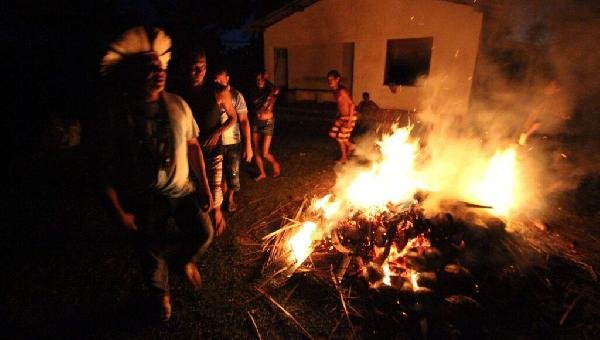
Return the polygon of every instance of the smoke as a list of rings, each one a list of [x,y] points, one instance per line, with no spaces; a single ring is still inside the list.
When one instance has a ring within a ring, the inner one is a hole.
[[[485,13],[481,44],[474,79],[469,112],[463,115],[455,115],[453,104],[456,100],[447,89],[453,87],[452,75],[448,74],[438,78],[421,79],[421,84],[427,92],[419,112],[421,123],[426,127],[424,155],[428,161],[422,171],[444,171],[444,180],[456,183],[457,188],[468,181],[473,172],[482,166],[480,159],[489,159],[492,154],[500,149],[518,145],[519,175],[524,186],[520,190],[520,201],[533,210],[543,209],[548,196],[576,188],[584,177],[598,174],[600,161],[597,133],[599,126],[598,114],[600,103],[600,49],[595,48],[595,43],[600,40],[600,5],[582,1],[506,1]]]
[[[573,1],[536,1],[530,2],[508,1],[485,14],[483,31],[468,112],[459,112],[463,98],[458,98],[453,90],[462,80],[453,76],[452,72],[420,80],[419,86],[423,89],[416,124],[411,132],[412,137],[419,140],[415,159],[399,153],[407,146],[401,143],[392,157],[384,155],[386,142],[378,132],[362,137],[357,146],[358,161],[337,169],[336,194],[352,196],[353,203],[362,202],[365,206],[381,204],[384,197],[400,198],[397,202],[410,202],[412,190],[424,189],[428,193],[424,211],[434,214],[447,199],[483,205],[493,205],[496,210],[503,202],[516,208],[516,213],[537,216],[546,215],[553,198],[578,187],[582,179],[591,174],[597,176],[599,169],[597,127],[600,80],[596,78],[600,64],[600,53],[594,49],[593,42],[600,40],[599,6]],[[491,167],[497,160],[499,167]],[[351,195],[355,188],[359,194]],[[496,197],[486,197],[485,192]]]

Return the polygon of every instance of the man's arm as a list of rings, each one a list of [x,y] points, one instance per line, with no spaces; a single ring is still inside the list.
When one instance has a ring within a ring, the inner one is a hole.
[[[278,96],[280,92],[279,88],[272,84],[270,84],[271,87],[267,96],[267,98],[264,104],[263,105],[263,109],[265,112],[269,112],[273,113],[273,108]]]
[[[230,91],[225,90],[215,94],[217,102],[220,108],[224,109],[228,117],[226,121],[217,129],[205,143],[205,146],[216,146],[221,139],[222,133],[227,129],[234,125],[237,120],[237,114],[233,106],[232,101],[232,97]]]
[[[355,109],[356,107],[352,100],[352,99],[348,91],[346,90],[342,91],[344,92],[346,99],[348,103],[349,111],[349,115],[352,116],[356,114],[356,110]]]
[[[105,193],[109,200],[121,224],[129,230],[135,231],[139,229],[135,223],[135,216],[132,214],[125,211],[121,205],[117,191],[114,187],[110,185],[105,185]]]
[[[250,123],[248,119],[248,110],[244,96],[238,91],[236,91],[235,98],[233,98],[234,106],[238,116],[238,120],[240,127],[240,132],[244,134],[245,144],[244,158],[246,162],[250,162],[253,156],[253,152],[251,142],[251,130]]]
[[[346,123],[349,127],[350,126],[352,122],[352,117],[357,114],[356,113],[355,106],[347,90],[343,89],[340,94],[341,99],[345,101],[346,103],[347,111],[348,109],[347,114],[350,119],[349,118]]]
[[[253,156],[253,152],[251,144],[251,132],[250,123],[247,116],[247,111],[241,111],[238,116],[238,119],[240,124],[241,130],[244,135],[245,143],[245,150],[244,154],[246,162],[250,162]]]
[[[188,162],[190,167],[196,176],[199,181],[200,187],[199,192],[204,194],[207,199],[205,209],[208,210],[212,207],[213,203],[213,199],[208,180],[206,173],[205,165],[201,148],[196,138],[187,141]]]
[[[135,223],[135,216],[124,209],[121,203],[118,192],[114,185],[116,156],[115,155],[118,146],[114,144],[117,139],[115,126],[112,120],[113,111],[106,111],[102,118],[95,121],[96,127],[91,137],[94,148],[93,164],[96,171],[96,179],[98,186],[98,190],[105,195],[109,202],[112,209],[121,225],[127,229],[133,231],[139,229]]]

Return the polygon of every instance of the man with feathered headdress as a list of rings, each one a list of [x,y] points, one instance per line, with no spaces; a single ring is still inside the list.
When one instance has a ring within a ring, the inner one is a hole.
[[[112,90],[105,112],[97,128],[99,132],[98,168],[103,188],[120,223],[135,233],[139,241],[144,271],[163,319],[168,320],[171,315],[168,274],[168,268],[174,265],[181,269],[189,281],[197,288],[202,282],[196,265],[199,255],[206,250],[213,237],[213,229],[208,212],[213,203],[200,146],[197,141],[199,130],[188,104],[178,96],[165,91],[166,69],[170,55],[171,39],[159,28],[136,27],[126,32],[112,44],[102,60],[100,71]],[[167,219],[174,218],[181,232],[176,239],[167,241]]]

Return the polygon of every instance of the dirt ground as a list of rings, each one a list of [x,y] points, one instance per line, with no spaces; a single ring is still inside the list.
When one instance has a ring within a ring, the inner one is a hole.
[[[131,236],[113,223],[91,188],[88,175],[82,171],[85,158],[77,149],[30,155],[19,160],[10,170],[22,176],[7,191],[10,210],[17,218],[5,228],[6,236],[2,240],[5,255],[1,314],[7,338],[189,339],[218,338],[258,338],[257,332],[265,339],[304,338],[303,332],[291,319],[254,288],[262,281],[260,269],[265,258],[261,250],[261,237],[280,226],[283,217],[295,213],[304,198],[325,193],[335,182],[334,160],[337,156],[334,142],[325,137],[329,122],[316,116],[311,119],[303,118],[283,119],[279,120],[272,150],[283,166],[281,176],[256,183],[252,179],[254,169],[246,165],[242,172],[242,189],[237,198],[239,210],[233,214],[226,214],[228,228],[224,236],[216,239],[200,263],[204,287],[195,292],[178,273],[171,274],[173,317],[167,324],[152,322],[147,319],[147,308],[142,302],[142,281],[139,264],[131,243]],[[347,323],[338,324],[340,313],[331,292],[317,282],[300,278],[281,289],[270,291],[271,296],[283,304],[313,338],[349,338],[351,334]],[[598,336],[598,327],[588,318],[600,315],[596,307],[589,307],[600,296],[597,286],[581,284],[591,291],[573,305],[569,322],[559,327],[558,322],[573,301],[573,297],[560,303],[561,308],[552,315],[553,321],[516,324],[511,330],[496,331],[506,326],[507,319],[498,314],[497,329],[492,328],[490,335],[495,338],[537,338],[554,334],[561,338],[582,338],[582,334]],[[598,220],[594,211],[580,214],[581,225],[573,229],[556,222],[548,233],[561,233],[586,255],[591,264],[600,264],[597,254],[598,230],[590,221]],[[371,328],[362,326],[357,338],[415,338],[423,335],[400,328],[379,334]],[[599,184],[597,178],[591,178],[579,194],[598,200]]]

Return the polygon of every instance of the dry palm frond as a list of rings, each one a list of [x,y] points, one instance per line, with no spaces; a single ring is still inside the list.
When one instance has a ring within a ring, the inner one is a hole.
[[[256,332],[257,336],[259,340],[263,340],[262,339],[260,332],[259,332],[257,324],[255,320],[250,311],[247,311],[247,312]]]
[[[255,288],[272,303],[282,311],[286,317],[287,317],[295,323],[309,339],[313,339],[312,335],[296,320],[293,315],[289,312],[280,304],[272,297],[265,291],[259,288]]]
[[[293,235],[303,228],[303,223],[297,220],[284,218],[282,227],[275,231],[270,233],[263,237],[263,251],[268,252],[270,257],[265,261],[262,271],[268,278],[261,286],[268,282],[277,284],[281,284],[303,264],[296,261],[292,250],[288,242]],[[302,203],[295,216],[297,219],[301,216],[309,200],[305,199]]]

